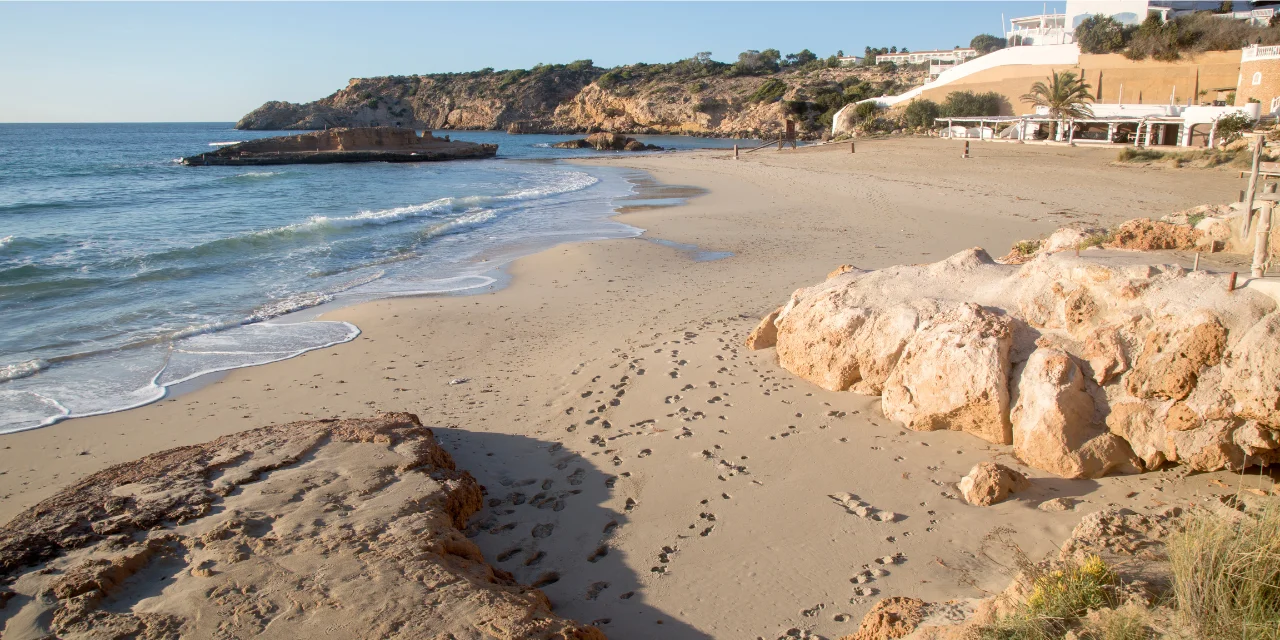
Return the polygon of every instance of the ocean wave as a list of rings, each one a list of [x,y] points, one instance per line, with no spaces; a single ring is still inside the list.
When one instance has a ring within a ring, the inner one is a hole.
[[[14,236],[10,235],[2,238],[0,238],[0,249],[4,249],[10,245],[14,241]]]
[[[50,365],[48,361],[41,359],[36,359],[24,362],[8,365],[0,366],[0,383],[27,377],[48,369]]]
[[[232,145],[237,144],[244,142],[245,141],[225,141],[221,142],[212,142],[208,143],[208,146],[213,147],[219,147]]]
[[[308,292],[293,295],[283,299],[270,302],[255,309],[246,319],[246,323],[250,323],[264,321],[308,308],[315,307],[333,300],[333,294],[318,292]]]
[[[239,174],[232,176],[227,176],[222,179],[226,180],[247,180],[267,178],[283,175],[286,172],[280,171],[252,171],[245,173]]]

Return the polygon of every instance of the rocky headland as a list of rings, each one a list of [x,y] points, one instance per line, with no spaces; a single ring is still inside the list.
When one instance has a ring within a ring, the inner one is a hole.
[[[232,434],[204,444],[167,450],[93,474],[20,514],[0,530],[0,603],[6,603],[5,638],[232,638],[236,637],[299,638],[330,634],[350,638],[408,637],[474,639],[605,640],[602,631],[555,616],[541,590],[517,584],[510,574],[487,564],[478,547],[460,531],[482,504],[484,490],[468,472],[461,471],[415,415],[400,413],[362,419],[298,422]]]
[[[185,157],[180,161],[187,166],[310,164],[371,162],[419,162],[487,158],[496,155],[497,145],[455,141],[434,137],[429,130],[420,135],[413,129],[394,127],[362,127],[358,128],[339,128],[288,136],[265,138],[220,147],[216,151]]]
[[[887,71],[874,67],[784,68],[771,72],[739,73],[733,65],[692,59],[670,64],[653,65],[639,64],[603,70],[586,60],[565,65],[541,65],[529,70],[495,71],[491,69],[467,73],[355,78],[343,89],[311,103],[268,102],[243,117],[236,125],[238,129],[262,130],[315,129],[334,127],[400,126],[421,129],[501,130],[513,133],[583,133],[606,131],[621,133],[674,134],[756,138],[777,136],[786,117],[799,121],[803,135],[816,138],[828,127],[837,102],[841,105],[855,97],[891,93],[924,83],[926,73],[918,70]]]

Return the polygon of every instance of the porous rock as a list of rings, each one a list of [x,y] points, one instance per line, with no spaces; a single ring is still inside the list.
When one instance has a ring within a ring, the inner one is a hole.
[[[947,429],[966,432],[997,444],[1010,444],[1012,440],[1009,418],[1009,350],[1012,343],[1011,321],[972,302],[954,306],[924,323],[910,338],[884,386],[882,408],[886,416],[914,430],[927,431]]]
[[[1222,388],[1232,396],[1237,403],[1236,414],[1244,418],[1251,419],[1274,428],[1280,428],[1280,312],[1270,314],[1249,329],[1243,336],[1226,354],[1222,369]]]
[[[957,485],[967,503],[978,506],[988,506],[1004,501],[1010,493],[1026,490],[1030,487],[1030,482],[1023,474],[1004,465],[985,461],[977,464],[971,470]]]
[[[926,603],[918,598],[908,597],[890,597],[879,601],[864,617],[857,631],[851,635],[845,636],[840,640],[879,640],[903,638],[915,630],[923,619]]]
[[[745,346],[749,349],[754,350],[766,349],[775,346],[777,339],[777,328],[775,323],[782,310],[781,306],[763,318],[760,323],[748,336],[745,342]]]
[[[0,530],[0,579],[12,587],[8,615],[31,621],[31,637],[121,638],[245,637],[262,635],[269,627],[271,637],[319,637],[338,627],[347,638],[417,637],[471,639],[605,640],[599,629],[555,616],[544,593],[515,583],[511,575],[486,564],[480,550],[459,530],[482,505],[482,489],[471,475],[458,469],[430,431],[412,414],[384,414],[372,419],[322,420],[270,426],[161,452],[93,474],[18,515]],[[146,587],[146,607],[123,605],[141,579],[155,585],[156,575],[164,578],[161,588]]]
[[[1015,454],[1025,463],[1035,468],[1051,472],[1065,478],[1098,478],[1114,469],[1131,472],[1139,471],[1138,463],[1125,441],[1106,431],[1094,426],[1095,408],[1093,397],[1085,390],[1085,376],[1071,356],[1055,349],[1041,348],[1032,353],[1018,379],[1018,396],[1011,413]]]

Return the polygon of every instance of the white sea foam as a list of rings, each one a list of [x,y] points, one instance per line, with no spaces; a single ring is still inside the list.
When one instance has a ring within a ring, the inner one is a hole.
[[[229,146],[230,145],[238,144],[245,141],[225,141],[221,142],[210,142],[208,146],[215,147]]]
[[[320,292],[306,292],[268,303],[257,308],[245,319],[247,323],[257,322],[274,318],[290,313],[319,305],[334,300],[332,295]]]
[[[49,368],[50,363],[42,359],[36,359],[20,363],[0,366],[0,382],[5,382],[20,379],[33,375]]]
[[[257,178],[266,178],[280,175],[284,172],[276,171],[265,171],[263,172],[249,172],[235,175],[234,178],[246,178],[250,179]]]
[[[6,247],[12,243],[15,237],[11,235],[1,238],[0,239],[0,250]]]

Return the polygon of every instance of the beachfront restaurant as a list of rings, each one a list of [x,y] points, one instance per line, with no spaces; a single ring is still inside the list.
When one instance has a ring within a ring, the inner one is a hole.
[[[942,137],[949,138],[1024,142],[1029,141],[1051,141],[1072,144],[1116,144],[1142,146],[1210,147],[1218,142],[1217,123],[1220,118],[1242,111],[1252,119],[1258,119],[1259,104],[1252,103],[1243,107],[1194,106],[1186,107],[1146,105],[1094,105],[1095,115],[1089,118],[1059,119],[1042,112],[1034,115],[967,118],[938,118]]]

